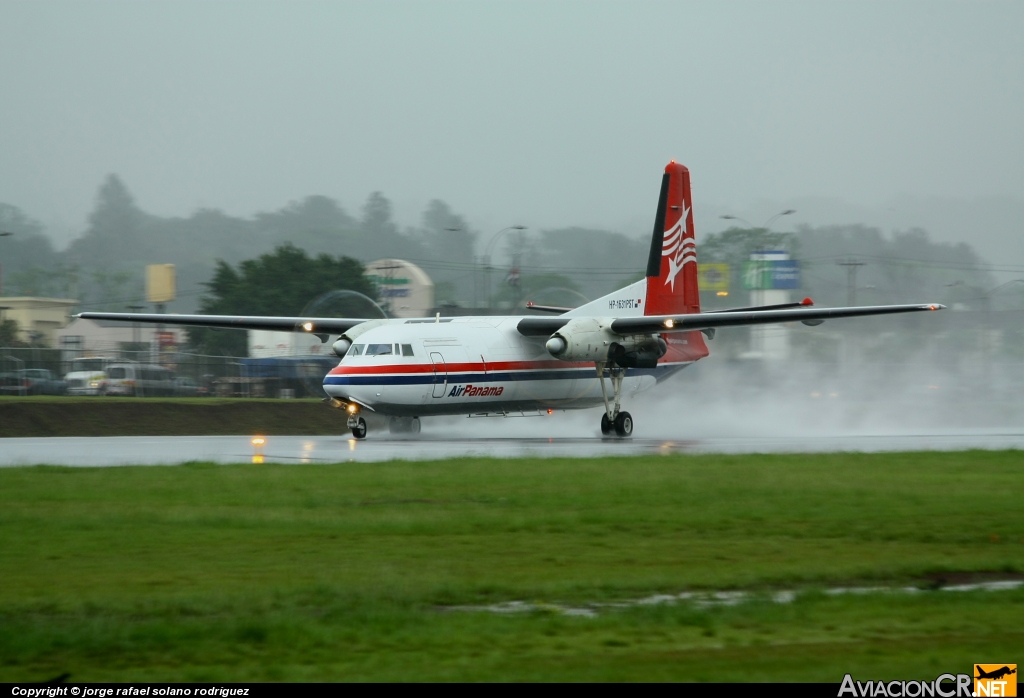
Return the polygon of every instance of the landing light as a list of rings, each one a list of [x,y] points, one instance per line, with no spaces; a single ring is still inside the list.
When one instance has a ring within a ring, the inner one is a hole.
[[[358,406],[354,403],[350,403],[347,408],[347,411],[351,414],[355,414],[358,410]]]
[[[265,445],[265,438],[261,436],[257,436],[252,438],[251,442],[253,446],[260,447]]]
[[[669,329],[673,328],[675,324],[673,319],[668,319],[664,321],[664,327]]]
[[[309,322],[305,322],[302,326],[304,330],[308,332],[312,331],[313,327],[313,323]]]

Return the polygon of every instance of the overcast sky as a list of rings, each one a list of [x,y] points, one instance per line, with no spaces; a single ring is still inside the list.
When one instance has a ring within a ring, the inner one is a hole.
[[[310,194],[329,194],[354,213],[370,191],[381,190],[395,202],[401,223],[412,224],[428,199],[441,197],[485,231],[518,222],[538,228],[575,224],[648,232],[662,169],[672,157],[691,167],[698,224],[720,228],[723,211],[766,217],[786,202],[814,196],[880,224],[929,224],[927,211],[944,205],[986,212],[998,207],[1008,226],[1000,235],[1018,234],[1024,187],[1024,3],[1018,2],[398,2],[0,2],[0,200],[20,207],[62,236],[82,231],[97,188],[106,173],[118,172],[146,211],[185,216],[202,206],[247,216]],[[998,253],[1000,237],[982,251]]]

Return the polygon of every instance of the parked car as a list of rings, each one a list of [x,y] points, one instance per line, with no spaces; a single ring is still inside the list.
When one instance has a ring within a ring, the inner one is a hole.
[[[210,394],[208,389],[195,383],[191,378],[185,377],[178,377],[175,381],[175,394],[180,397],[206,397]]]
[[[8,372],[0,373],[0,394],[7,395],[22,395],[27,394],[27,390],[23,384],[23,379],[19,372]]]
[[[126,363],[112,363],[106,367],[106,394],[142,397],[167,396],[176,395],[176,383],[173,371],[157,365]]]
[[[23,385],[26,389],[27,393],[31,395],[63,395],[67,393],[67,383],[56,376],[50,371],[46,369],[24,369],[18,372],[22,378]]]

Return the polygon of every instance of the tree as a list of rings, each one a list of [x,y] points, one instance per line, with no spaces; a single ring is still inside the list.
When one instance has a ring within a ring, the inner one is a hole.
[[[325,292],[340,289],[356,291],[372,298],[376,297],[376,288],[364,275],[364,265],[349,257],[333,257],[323,253],[311,259],[305,251],[287,243],[255,259],[243,261],[235,268],[219,259],[213,278],[205,284],[209,292],[201,301],[200,312],[205,314],[294,316],[299,314],[308,303]],[[235,330],[212,330],[197,328],[189,330],[189,344],[203,353],[236,356],[247,355],[246,333]]]
[[[418,239],[422,242],[425,261],[421,265],[427,267],[435,285],[435,298],[439,301],[454,301],[460,298],[469,298],[473,295],[475,250],[477,233],[471,229],[463,217],[453,212],[447,203],[434,198],[422,213],[421,226],[418,232]]]
[[[50,240],[43,233],[43,225],[26,215],[18,208],[8,204],[0,203],[0,231],[15,233],[12,237],[5,237],[0,243],[0,259],[3,287],[0,291],[0,295],[35,295],[35,293],[27,293],[27,287],[45,287],[46,277],[55,264],[58,257]],[[27,284],[21,283],[19,279],[23,275],[34,280]]]
[[[0,347],[7,347],[24,346],[24,342],[20,341],[18,338],[19,327],[17,321],[10,319],[5,319],[0,322]]]

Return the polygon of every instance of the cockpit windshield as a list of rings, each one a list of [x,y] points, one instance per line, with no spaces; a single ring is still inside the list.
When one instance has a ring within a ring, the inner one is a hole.
[[[390,355],[393,353],[393,344],[368,344],[366,350],[365,354],[369,356]]]

